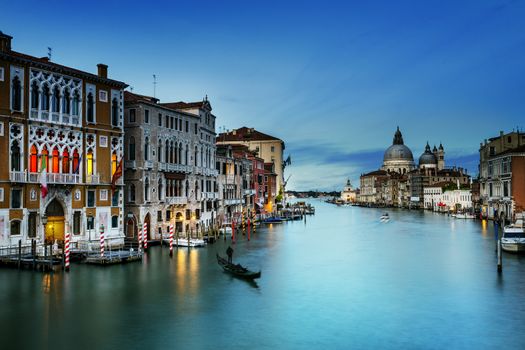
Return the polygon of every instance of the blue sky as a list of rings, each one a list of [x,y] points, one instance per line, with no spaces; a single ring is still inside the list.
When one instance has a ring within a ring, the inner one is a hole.
[[[427,142],[445,145],[447,164],[466,167],[476,173],[478,144],[484,139],[525,125],[525,5],[523,1],[329,1],[172,1],[168,2],[108,1],[73,2],[43,1],[6,2],[0,15],[0,30],[13,36],[13,49],[38,56],[46,56],[48,45],[53,48],[53,61],[95,73],[97,62],[109,64],[109,77],[127,82],[138,93],[153,94],[152,74],[157,74],[157,97],[164,101],[199,100],[207,94],[218,117],[218,126],[230,129],[242,126],[250,126],[282,138],[292,159],[290,189],[340,189],[348,176],[356,184],[361,173],[376,169],[381,165],[383,151],[391,144],[396,125],[400,126],[406,143],[418,158]]]

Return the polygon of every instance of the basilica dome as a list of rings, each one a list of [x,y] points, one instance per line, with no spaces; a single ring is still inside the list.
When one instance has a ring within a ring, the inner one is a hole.
[[[411,151],[408,147],[404,145],[403,137],[398,127],[393,140],[393,144],[385,151],[383,161],[383,165],[382,170],[403,174],[411,171],[414,167],[414,160],[413,155]]]
[[[424,152],[420,157],[419,160],[419,165],[420,167],[427,166],[437,166],[437,159],[435,155],[432,152],[428,143],[428,141]]]

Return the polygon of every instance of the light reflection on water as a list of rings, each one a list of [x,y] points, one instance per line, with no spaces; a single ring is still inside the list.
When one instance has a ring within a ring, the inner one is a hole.
[[[525,321],[524,282],[525,258],[505,253],[503,275],[497,276],[493,222],[461,220],[439,214],[390,210],[391,222],[379,223],[379,217],[384,210],[332,206],[316,201],[317,214],[301,221],[258,227],[249,240],[239,233],[235,244],[222,240],[203,249],[176,248],[170,260],[168,248],[151,247],[143,262],[104,268],[73,264],[70,273],[43,274],[26,271],[0,270],[0,325],[8,348],[73,346],[77,348],[154,348],[167,347],[181,349],[263,348],[374,348],[495,348],[504,344],[509,348],[525,348],[525,337],[521,334]],[[224,273],[216,263],[215,253],[223,254],[230,243],[235,250],[234,259],[254,270],[262,269],[262,277],[255,285],[236,279]]]

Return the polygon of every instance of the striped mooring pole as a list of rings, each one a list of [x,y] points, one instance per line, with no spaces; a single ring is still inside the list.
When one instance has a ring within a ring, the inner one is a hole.
[[[145,222],[143,225],[143,237],[144,251],[146,252],[148,248],[148,243],[147,232],[148,224]]]
[[[256,217],[255,210],[253,210],[252,212],[252,216],[253,230],[254,235],[256,232],[256,224],[255,226]]]
[[[139,255],[142,248],[142,230],[140,228],[140,222],[137,228],[138,234],[137,233],[138,239],[138,249]]]
[[[65,271],[69,272],[68,271],[70,270],[70,234],[69,229],[67,229],[65,235]]]
[[[169,247],[170,257],[174,256],[173,255],[173,241],[174,231],[173,224],[170,224],[170,232],[169,243]]]
[[[105,243],[104,238],[104,225],[101,225],[100,230],[100,254],[103,259],[104,256]]]

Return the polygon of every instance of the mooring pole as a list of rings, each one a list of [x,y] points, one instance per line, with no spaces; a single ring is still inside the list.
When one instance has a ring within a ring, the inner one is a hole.
[[[31,241],[32,246],[32,250],[33,266],[33,271],[36,267],[36,243],[35,239],[32,239],[32,243]]]
[[[495,220],[494,223],[494,228],[495,243],[496,245],[495,250],[496,252],[498,248],[499,232],[499,226],[497,220]]]
[[[502,255],[501,240],[498,240],[498,247],[497,251],[498,259],[498,264],[497,269],[498,273],[501,273],[502,271]]]
[[[20,239],[19,238],[18,245],[18,269],[22,268],[21,267],[21,253],[22,249],[21,247],[22,243]]]
[[[173,255],[173,224],[170,224],[170,229],[169,246],[169,251],[170,259]]]

